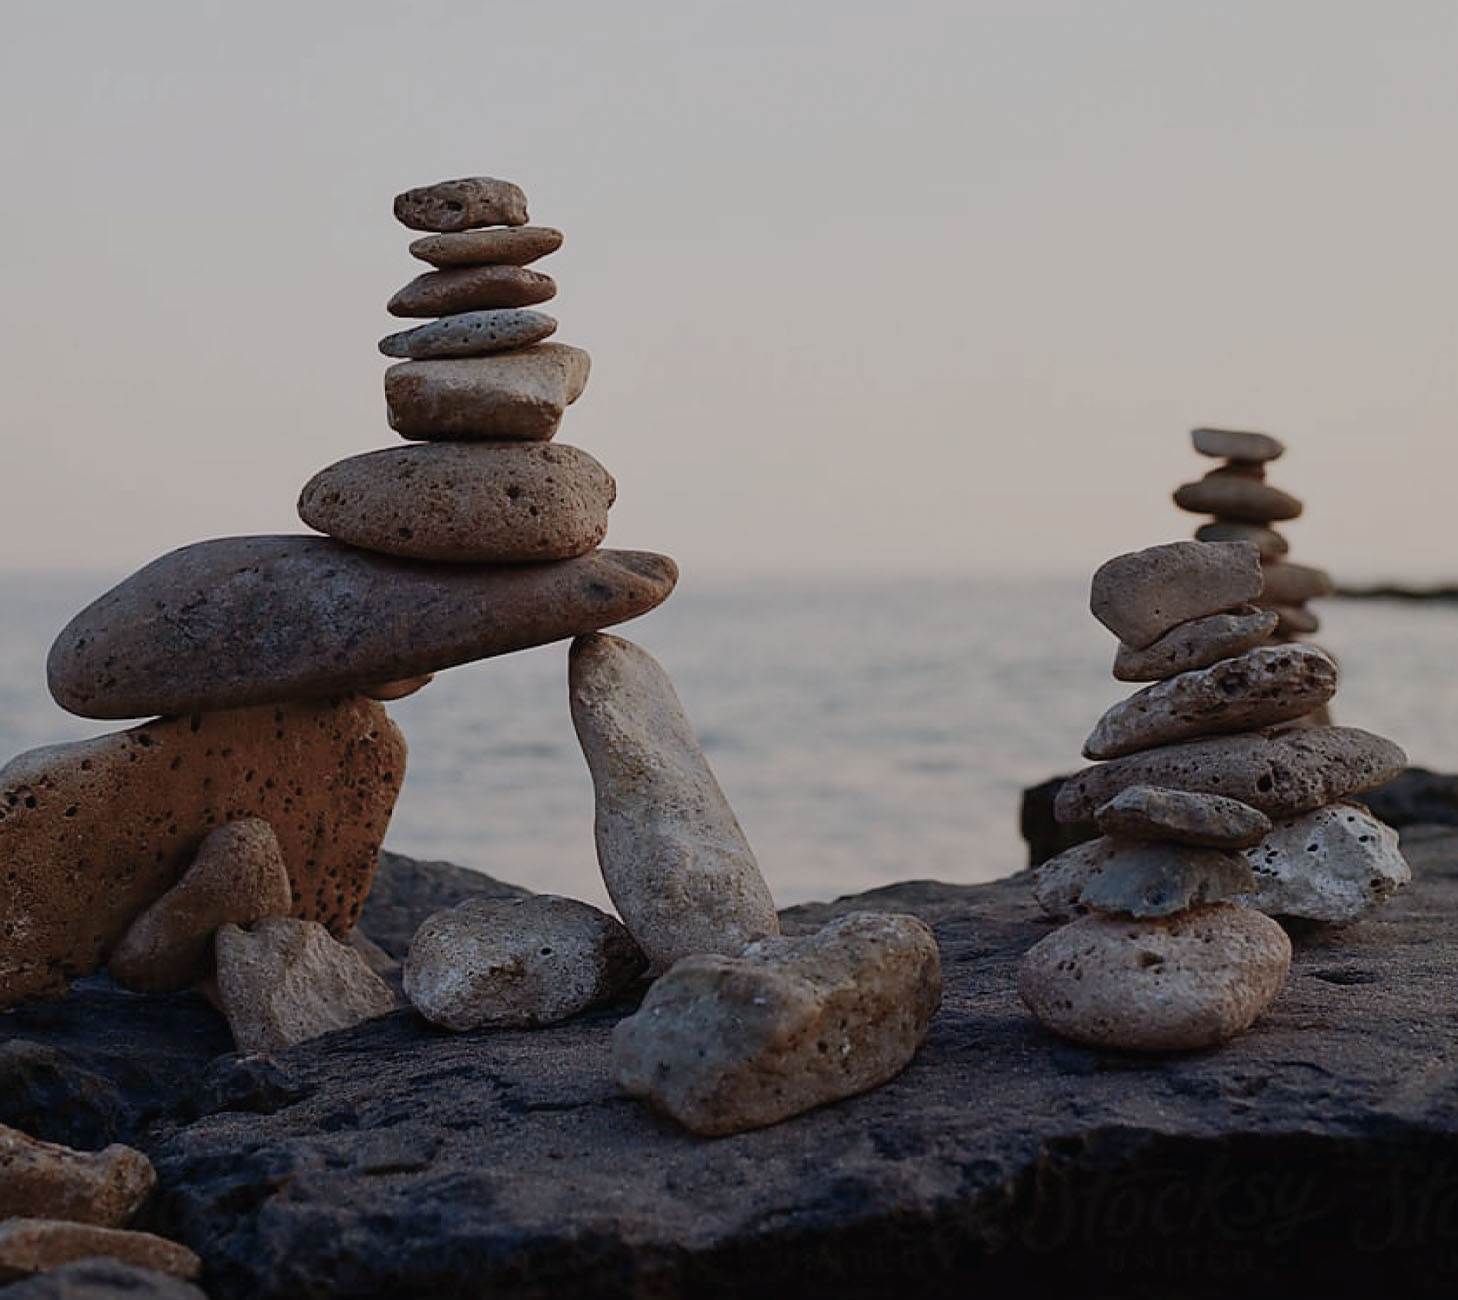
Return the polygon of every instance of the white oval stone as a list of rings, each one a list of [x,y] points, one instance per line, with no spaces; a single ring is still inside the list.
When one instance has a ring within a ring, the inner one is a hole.
[[[1046,913],[1059,919],[1070,919],[1094,910],[1142,916],[1167,915],[1201,904],[1225,900],[1252,887],[1247,865],[1237,854],[1189,845],[1135,841],[1106,835],[1075,845],[1040,865],[1034,872],[1034,897]]]

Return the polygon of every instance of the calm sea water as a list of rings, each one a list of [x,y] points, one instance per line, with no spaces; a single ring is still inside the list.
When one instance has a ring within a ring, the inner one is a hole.
[[[1130,689],[1109,676],[1114,641],[1086,611],[1087,578],[1023,583],[995,580],[876,582],[697,583],[689,576],[660,610],[614,631],[648,648],[668,670],[777,898],[784,903],[848,893],[896,880],[924,878],[971,882],[1009,874],[1026,860],[1016,827],[1021,788],[1078,766],[1080,744],[1100,712]],[[591,786],[568,714],[565,643],[449,670],[422,693],[388,706],[410,743],[409,771],[386,844],[412,856],[446,859],[542,890],[605,902],[593,848]],[[1415,764],[1458,772],[1458,605],[1322,601],[1320,642],[1343,662],[1343,684],[1333,706],[1336,721],[1377,731],[1403,744]],[[0,757],[111,728],[64,714],[51,703],[43,682],[49,641],[70,616],[109,584],[104,578],[0,578]]]

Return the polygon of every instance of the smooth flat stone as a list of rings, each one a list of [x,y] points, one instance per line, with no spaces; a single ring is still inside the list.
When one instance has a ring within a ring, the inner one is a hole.
[[[1238,521],[1260,524],[1296,518],[1302,513],[1303,506],[1300,500],[1275,487],[1248,477],[1215,470],[1197,482],[1182,485],[1174,494],[1175,504],[1182,509],[1195,513],[1216,515],[1223,521]]]
[[[77,1260],[104,1258],[184,1279],[196,1279],[203,1269],[198,1255],[183,1245],[149,1233],[48,1218],[33,1217],[0,1220],[0,1283],[46,1272]]]
[[[1140,916],[1168,915],[1188,908],[1229,898],[1254,887],[1248,864],[1238,853],[1175,843],[1143,843],[1109,834],[1076,845],[1040,865],[1034,873],[1033,896],[1046,913],[1060,920],[1070,920],[1094,910]]]
[[[1239,460],[1263,462],[1279,458],[1285,451],[1284,444],[1272,436],[1262,433],[1210,428],[1197,428],[1190,431],[1194,449],[1202,455]]]
[[[578,399],[586,385],[590,368],[590,354],[580,349],[550,342],[487,357],[403,362],[388,368],[384,379],[389,425],[404,438],[418,440],[549,440],[556,431],[566,407]]]
[[[643,614],[669,596],[678,574],[670,558],[645,552],[599,550],[574,559],[531,566],[434,565],[373,554],[322,537],[254,536],[211,540],[182,548],[144,567],[78,614],[56,639],[47,662],[51,692],[61,706],[81,716],[115,718],[152,714],[182,714],[297,698],[318,697],[412,676],[593,631]]]
[[[1268,815],[1239,801],[1224,796],[1139,785],[1125,788],[1097,810],[1095,820],[1100,830],[1107,836],[1226,849],[1246,848],[1260,842],[1273,828]]]
[[[0,1220],[18,1217],[51,1217],[109,1227],[122,1227],[130,1221],[157,1186],[157,1173],[143,1152],[115,1143],[98,1152],[82,1151],[42,1140],[0,1123]]]
[[[1143,650],[1134,650],[1121,642],[1117,650],[1113,667],[1114,678],[1124,681],[1160,681],[1238,655],[1263,643],[1274,633],[1279,618],[1272,612],[1247,606],[1232,612],[1206,616],[1181,623]]]
[[[592,456],[571,446],[553,442],[475,443],[440,442],[390,448],[346,459],[319,471],[302,490],[297,508],[303,522],[338,540],[368,550],[402,557],[447,562],[514,563],[568,559],[591,551],[604,538],[617,488],[612,477]]]
[[[740,955],[702,954],[685,957],[651,987],[638,1012],[619,1022],[613,1033],[612,1074],[619,1087],[662,1111],[694,1133],[707,1136],[735,1133],[772,1124],[820,1105],[877,1087],[904,1069],[925,1037],[942,995],[941,964],[936,939],[927,924],[910,915],[858,912],[834,920],[813,936],[765,938],[747,946]]]
[[[1262,580],[1257,550],[1248,544],[1180,541],[1118,556],[1104,562],[1092,577],[1089,609],[1096,618],[1133,650],[1144,649],[1181,623],[1231,609],[1259,596]]]
[[[1266,563],[1263,570],[1264,585],[1260,600],[1269,606],[1299,606],[1311,599],[1331,596],[1335,590],[1330,574],[1318,568],[1287,562]]]
[[[525,225],[528,220],[526,196],[520,187],[511,182],[487,177],[473,177],[449,180],[405,191],[395,197],[393,207],[395,218],[410,229],[438,232],[456,232],[484,226],[500,225],[517,227]]]
[[[1338,682],[1338,666],[1316,647],[1296,645],[1261,646],[1235,657],[1155,683],[1112,705],[1098,721],[1083,747],[1085,758],[1107,759],[1204,735],[1254,730],[1311,713],[1335,694]]]
[[[0,910],[8,929],[0,939],[0,1007],[64,990],[66,978],[96,971],[137,918],[183,876],[207,833],[232,818],[260,817],[273,826],[293,888],[292,913],[322,922],[342,936],[355,923],[370,888],[383,839],[405,771],[405,742],[383,707],[365,699],[336,703],[290,704],[180,716],[85,740],[28,751],[0,769]]]
[[[536,226],[519,226],[427,235],[409,244],[409,252],[418,259],[439,267],[486,264],[526,265],[557,250],[563,242],[562,232],[552,228]]]
[[[379,343],[379,352],[389,357],[419,359],[478,356],[529,346],[546,338],[556,330],[556,319],[541,313],[520,309],[502,309],[461,313],[406,331],[385,336]]]
[[[551,299],[556,293],[555,281],[543,273],[512,265],[482,265],[425,272],[403,287],[387,302],[387,312],[398,317],[440,317],[486,309],[525,307]]]
[[[1088,767],[1066,780],[1055,799],[1055,815],[1060,822],[1092,821],[1098,809],[1126,787],[1139,784],[1223,795],[1242,801],[1274,818],[1293,815],[1382,784],[1396,777],[1406,767],[1406,756],[1394,742],[1357,728],[1346,727],[1294,728],[1210,737],[1159,747]]]
[[[1262,561],[1278,559],[1287,554],[1290,548],[1288,540],[1274,529],[1258,524],[1229,521],[1214,521],[1198,526],[1194,535],[1197,540],[1213,542],[1220,541],[1246,541],[1256,545]]]
[[[1228,903],[1217,903],[1162,918],[1140,920],[1092,914],[1049,934],[1026,953],[1018,972],[1018,993],[1040,1024],[1055,1034],[1090,1046],[1141,1051],[1184,1051],[1213,1046],[1246,1030],[1280,992],[1290,966],[1291,943],[1279,925],[1260,913]]]
[[[574,641],[569,657],[569,694],[572,720],[595,786],[595,840],[603,879],[621,919],[658,972],[689,954],[738,954],[747,942],[780,933],[776,907],[753,853],[701,749],[666,672],[646,651],[621,638],[594,634]]]
[[[428,673],[406,679],[363,686],[359,689],[359,693],[371,699],[383,702],[388,702],[407,697],[422,689],[432,681],[434,674]]]
[[[1266,607],[1277,615],[1277,623],[1274,636],[1282,638],[1313,634],[1320,629],[1320,621],[1317,615],[1308,609],[1298,605],[1273,604]]]

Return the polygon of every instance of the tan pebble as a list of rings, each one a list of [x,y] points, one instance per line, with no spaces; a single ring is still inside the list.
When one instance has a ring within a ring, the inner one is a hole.
[[[563,242],[563,233],[553,228],[533,226],[470,230],[453,233],[427,235],[409,244],[410,254],[437,267],[485,264],[526,265],[557,250]]]
[[[433,680],[434,673],[427,673],[408,678],[361,687],[360,693],[368,698],[383,702],[388,702],[408,697],[422,689]]]
[[[1281,638],[1312,634],[1320,629],[1320,621],[1318,616],[1303,606],[1278,604],[1262,605],[1277,614],[1277,623],[1273,636]]]
[[[412,318],[441,317],[493,309],[526,307],[550,300],[556,293],[555,281],[543,273],[508,265],[469,266],[423,273],[401,288],[387,303],[387,311],[394,316]]]
[[[1144,649],[1181,623],[1229,610],[1257,597],[1262,587],[1258,552],[1250,544],[1180,541],[1114,557],[1099,567],[1091,582],[1090,609],[1096,618],[1133,650]]]
[[[1273,529],[1257,524],[1218,520],[1199,526],[1194,535],[1198,541],[1246,541],[1256,545],[1262,560],[1278,559],[1287,554],[1290,548],[1287,539]]]
[[[184,1279],[193,1279],[201,1275],[201,1262],[196,1254],[181,1244],[148,1233],[38,1217],[0,1220],[0,1282],[7,1282],[51,1270],[78,1259],[107,1258]]]
[[[1262,643],[1274,632],[1278,620],[1274,612],[1243,606],[1231,612],[1209,615],[1179,624],[1146,648],[1135,650],[1121,642],[1118,647],[1113,667],[1114,678],[1124,681],[1148,681],[1169,679],[1181,673],[1209,666],[1219,661],[1242,653]]]
[[[1263,569],[1264,583],[1261,600],[1269,606],[1288,606],[1301,605],[1308,600],[1332,595],[1334,590],[1332,579],[1326,571],[1309,566],[1285,562],[1267,563]]]
[[[1183,485],[1174,493],[1174,501],[1179,508],[1195,513],[1215,515],[1226,521],[1241,521],[1260,524],[1296,518],[1302,513],[1302,504],[1297,498],[1268,484],[1243,476],[1215,470],[1198,482]]]
[[[46,1217],[118,1228],[130,1222],[157,1184],[156,1172],[144,1153],[117,1143],[96,1152],[85,1152],[34,1138],[0,1123],[0,1219]]]
[[[528,220],[526,196],[520,187],[510,182],[488,177],[471,177],[444,181],[406,191],[395,197],[393,207],[395,218],[410,229],[439,232],[457,232],[485,226],[502,225],[515,227],[525,225]]]

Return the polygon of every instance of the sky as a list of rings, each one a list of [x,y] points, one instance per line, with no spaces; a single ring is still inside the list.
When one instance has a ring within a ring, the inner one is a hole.
[[[1458,417],[1458,7],[1449,0],[998,0],[657,0],[386,4],[371,0],[0,0],[0,267],[9,303],[0,326],[7,457],[0,481],[0,569],[124,573],[184,543],[227,534],[303,531],[293,508],[301,484],[332,460],[389,445],[376,340],[397,327],[383,303],[421,269],[390,209],[396,191],[454,176],[491,174],[523,185],[534,221],[564,230],[564,249],[538,265],[559,281],[557,339],[592,353],[593,377],[557,436],[601,459],[619,483],[607,544],[671,553],[687,575],[759,578],[1088,574],[1109,555],[1189,535],[1198,521],[1172,507],[1171,490],[1209,468],[1187,440],[1194,424],[1266,430],[1289,444],[1270,480],[1307,501],[1290,555],[1350,581],[1458,579],[1452,503]]]

